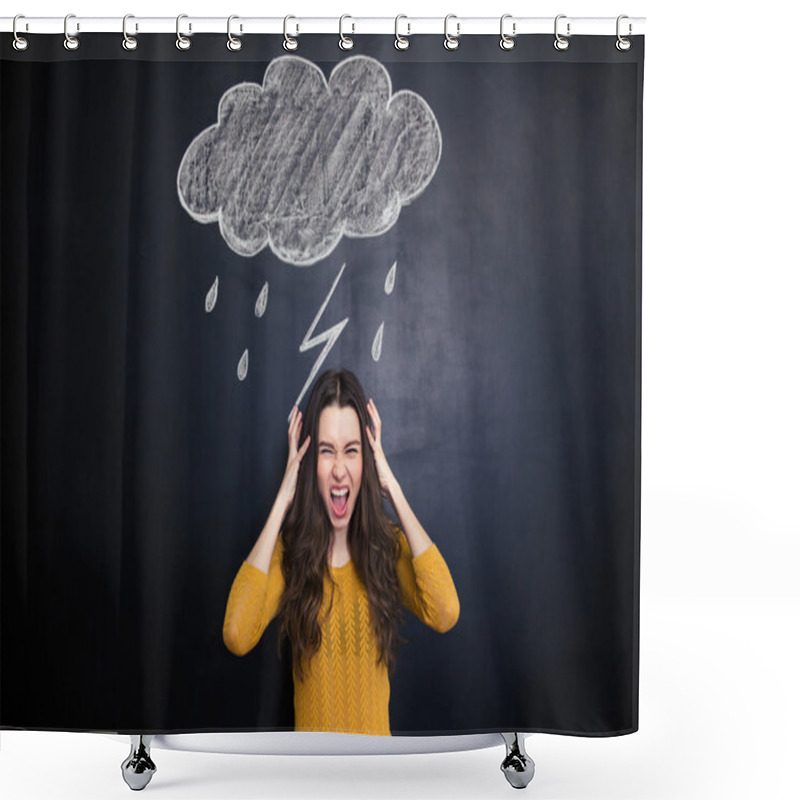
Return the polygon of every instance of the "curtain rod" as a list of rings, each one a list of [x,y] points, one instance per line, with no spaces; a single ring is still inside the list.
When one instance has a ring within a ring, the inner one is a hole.
[[[351,34],[395,34],[397,25],[400,36],[445,33],[445,18],[439,17],[361,17],[346,15],[342,21],[339,17],[309,17],[292,15],[288,17],[234,17],[231,30],[237,35],[258,34],[284,34],[286,24],[288,33],[293,36],[305,33]],[[16,33],[64,34],[66,23],[71,36],[85,33],[122,32],[123,21],[121,17],[84,17],[70,14],[68,20],[62,17],[18,17]],[[618,18],[571,17],[559,14],[558,28],[560,35],[616,35]],[[449,15],[447,29],[451,35],[500,34],[500,17],[461,17]],[[554,34],[556,17],[515,17],[504,14],[503,30],[507,36],[531,34]],[[129,15],[125,28],[128,35],[177,32],[177,17],[137,17]],[[181,14],[180,25],[181,35],[228,32],[229,17],[196,17]],[[644,34],[645,18],[623,16],[620,32],[623,36]],[[14,17],[0,17],[0,32],[11,33],[14,29]]]

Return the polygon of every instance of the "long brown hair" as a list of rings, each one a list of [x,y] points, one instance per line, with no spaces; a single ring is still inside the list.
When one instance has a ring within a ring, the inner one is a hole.
[[[286,516],[282,533],[284,547],[282,562],[285,588],[278,610],[281,620],[278,646],[280,651],[283,638],[290,640],[294,665],[300,680],[304,679],[304,665],[321,646],[322,634],[318,619],[323,597],[324,574],[331,578],[328,555],[334,537],[332,525],[317,485],[317,468],[320,417],[324,408],[335,404],[341,408],[352,407],[358,415],[363,465],[361,486],[348,528],[348,544],[353,564],[367,591],[372,625],[380,653],[377,663],[385,662],[390,674],[394,673],[398,644],[406,641],[399,636],[398,627],[404,622],[396,563],[400,553],[399,530],[386,514],[373,452],[365,433],[369,419],[365,394],[356,376],[346,369],[326,371],[315,381],[303,419],[299,442],[311,434],[311,444],[299,467],[295,496]]]

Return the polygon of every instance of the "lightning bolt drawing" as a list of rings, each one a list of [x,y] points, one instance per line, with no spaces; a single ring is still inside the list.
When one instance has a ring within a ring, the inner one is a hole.
[[[311,384],[324,361],[349,321],[349,317],[342,320],[332,327],[310,339],[333,294],[345,268],[346,262],[340,270],[327,296],[307,332],[299,348],[301,353],[324,343],[325,345],[312,368],[308,378],[296,401],[298,408],[303,397]],[[291,412],[287,418],[287,423],[291,416]]]

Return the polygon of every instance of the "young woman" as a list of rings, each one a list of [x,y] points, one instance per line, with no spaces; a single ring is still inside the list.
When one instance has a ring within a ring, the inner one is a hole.
[[[367,400],[358,379],[347,369],[322,373],[312,389],[305,418],[295,405],[289,423],[289,457],[284,477],[266,524],[250,553],[238,571],[229,594],[222,634],[228,650],[242,657],[254,647],[272,619],[280,617],[279,648],[285,637],[291,642],[293,662],[295,729],[379,735],[389,735],[389,673],[394,671],[399,640],[398,625],[404,622],[402,604],[434,630],[445,633],[457,623],[461,606],[445,560],[415,516],[387,462],[381,443],[381,420],[373,400]],[[389,498],[402,527],[395,525],[384,512],[383,497]]]

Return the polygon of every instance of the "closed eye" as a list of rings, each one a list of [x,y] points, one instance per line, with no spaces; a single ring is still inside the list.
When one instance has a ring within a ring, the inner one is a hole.
[[[333,448],[328,445],[321,445],[319,451],[320,453],[325,454],[331,454],[334,452]],[[361,449],[357,446],[352,446],[348,448],[344,451],[348,454],[358,454]]]

